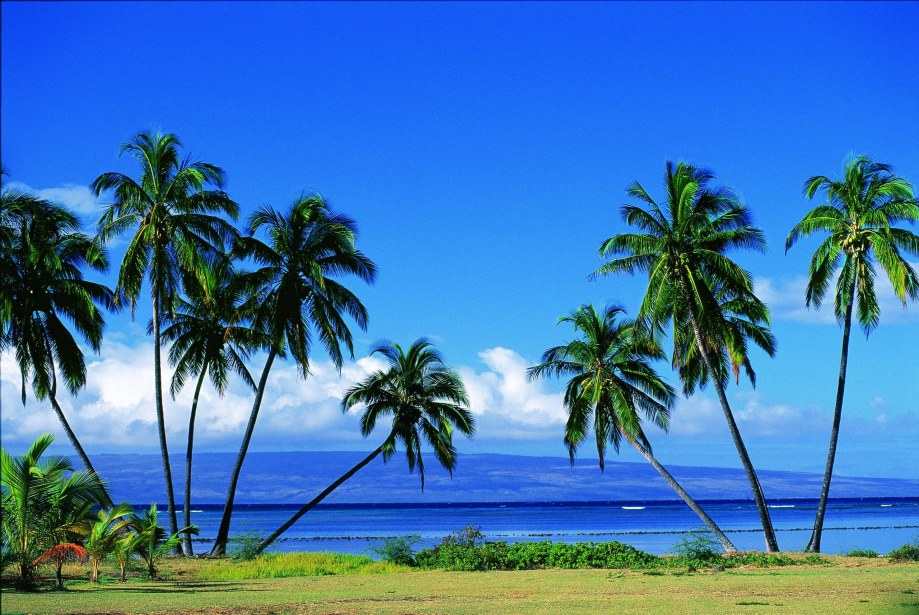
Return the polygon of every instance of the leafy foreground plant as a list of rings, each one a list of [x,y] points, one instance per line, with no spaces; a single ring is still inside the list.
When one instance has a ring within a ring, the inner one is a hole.
[[[579,569],[596,568],[643,570],[659,574],[666,569],[701,568],[719,565],[725,568],[734,568],[742,566],[764,567],[787,566],[802,564],[830,564],[829,560],[816,555],[799,560],[781,553],[737,552],[724,555],[717,553],[718,543],[708,534],[693,531],[674,547],[680,555],[659,557],[619,542],[593,543],[518,542],[511,544],[504,542],[486,542],[480,529],[469,526],[446,537],[436,547],[419,551],[414,557],[415,565],[424,569],[441,569],[461,571],[526,570],[546,568]]]
[[[660,558],[619,542],[597,543],[554,543],[550,541],[507,543],[502,541],[486,543],[480,529],[470,526],[448,536],[438,545],[431,549],[424,549],[415,555],[416,566],[428,569],[435,568],[469,571],[504,570],[528,570],[540,568],[634,568],[639,569],[655,567]]]
[[[152,504],[149,510],[144,511],[142,515],[132,514],[129,523],[135,533],[130,542],[128,550],[135,552],[147,564],[147,572],[150,579],[157,579],[156,563],[168,552],[174,549],[179,542],[181,534],[186,532],[196,535],[200,532],[196,526],[184,527],[169,536],[166,531],[158,522],[158,513],[156,505]]]
[[[892,551],[888,555],[888,559],[892,562],[900,562],[919,561],[919,537],[911,543],[906,544]]]
[[[414,545],[421,541],[420,535],[414,535],[410,535],[386,538],[382,544],[371,548],[370,551],[384,562],[402,565],[414,565]]]

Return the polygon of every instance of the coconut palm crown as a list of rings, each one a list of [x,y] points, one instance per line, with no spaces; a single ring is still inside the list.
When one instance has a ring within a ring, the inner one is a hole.
[[[342,400],[343,411],[359,405],[364,407],[360,421],[361,434],[367,437],[383,417],[392,417],[392,429],[380,449],[385,462],[395,453],[400,442],[404,448],[409,469],[412,473],[417,465],[422,487],[424,489],[424,466],[422,458],[422,443],[426,441],[441,465],[452,473],[456,463],[456,450],[452,440],[453,431],[457,430],[468,437],[474,435],[474,420],[467,407],[468,401],[463,383],[458,374],[446,367],[440,354],[426,338],[419,338],[406,350],[396,343],[382,342],[375,346],[370,354],[379,354],[387,360],[390,368],[376,372],[346,392]]]
[[[618,318],[625,314],[621,307],[608,306],[599,313],[593,305],[585,305],[558,320],[558,324],[571,323],[579,337],[567,344],[551,348],[544,353],[541,363],[527,370],[528,380],[545,376],[570,377],[565,389],[564,404],[569,413],[564,438],[572,463],[577,449],[588,436],[593,422],[600,469],[604,468],[607,443],[618,453],[623,435],[629,441],[636,440],[650,452],[651,446],[641,425],[641,415],[665,431],[669,425],[670,409],[674,396],[673,389],[655,373],[650,361],[663,359],[665,355],[658,344],[632,321]]]
[[[876,263],[880,264],[896,295],[905,306],[908,298],[919,299],[919,277],[904,255],[919,256],[919,236],[897,224],[919,222],[919,208],[911,186],[906,180],[895,175],[889,165],[872,161],[868,156],[857,156],[846,163],[842,180],[832,180],[824,176],[813,176],[804,183],[804,195],[810,200],[822,192],[827,201],[808,212],[789,234],[786,241],[786,252],[801,238],[817,232],[829,233],[811,257],[805,303],[819,309],[839,269],[834,295],[834,313],[844,328],[836,398],[824,479],[812,534],[805,550],[819,553],[825,510],[831,481],[840,424],[845,387],[849,341],[853,312],[866,335],[879,323],[880,309],[875,288]]]

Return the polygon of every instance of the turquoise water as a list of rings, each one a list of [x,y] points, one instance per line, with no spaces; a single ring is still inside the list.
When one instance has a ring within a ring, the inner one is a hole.
[[[332,551],[348,553],[365,553],[388,537],[413,534],[421,537],[417,547],[432,546],[452,531],[469,525],[480,526],[488,541],[620,541],[654,554],[668,553],[686,532],[703,525],[683,502],[534,502],[530,503],[439,504],[427,505],[334,505],[317,507],[299,520],[269,551]],[[919,498],[831,500],[826,513],[822,552],[843,553],[853,549],[871,549],[884,553],[919,538]],[[755,505],[746,501],[707,502],[702,505],[740,550],[762,550],[764,546]],[[771,514],[781,549],[790,551],[801,550],[809,539],[817,501],[781,500],[770,503]],[[267,535],[294,514],[299,506],[243,505],[234,510],[232,534],[251,533]],[[195,551],[206,552],[219,524],[222,506],[192,506],[192,522],[202,529]]]

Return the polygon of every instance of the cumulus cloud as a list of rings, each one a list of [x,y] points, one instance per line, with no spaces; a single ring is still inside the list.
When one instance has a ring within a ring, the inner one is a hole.
[[[73,211],[87,224],[94,224],[101,210],[101,202],[92,192],[87,185],[73,184],[66,184],[56,187],[37,189],[20,182],[9,182],[8,187],[12,189],[28,193],[47,200],[63,204]]]
[[[807,284],[807,276],[796,276],[777,279],[761,277],[753,279],[756,295],[767,304],[776,318],[807,323],[836,324],[834,305],[835,278],[819,310],[805,305],[805,296]],[[895,294],[891,285],[884,272],[879,268],[875,282],[875,288],[881,313],[881,323],[893,323],[919,322],[919,306],[913,304],[906,307]],[[915,270],[919,271],[919,263],[910,263]]]
[[[563,393],[551,392],[542,381],[527,381],[526,370],[531,364],[514,351],[499,346],[479,353],[479,357],[488,369],[484,371],[476,371],[467,367],[460,368],[459,372],[467,389],[471,411],[478,415],[494,415],[503,417],[510,425],[543,427],[564,424],[567,416],[562,403]]]
[[[148,339],[127,344],[110,338],[103,346],[102,356],[87,356],[87,384],[76,398],[60,393],[59,401],[73,429],[85,447],[95,450],[149,451],[158,449],[158,441],[154,400],[153,345]],[[302,441],[302,449],[333,434],[339,439],[360,440],[355,417],[342,415],[339,405],[343,390],[384,365],[376,357],[366,357],[344,367],[341,376],[330,361],[312,363],[310,377],[304,380],[292,365],[277,360],[272,369],[256,432],[258,440],[268,448],[274,443],[290,448]],[[238,444],[251,412],[253,393],[235,378],[224,395],[220,396],[206,380],[200,394],[196,423],[196,441],[204,448],[211,446],[230,450]],[[30,390],[25,407],[19,399],[20,376],[13,355],[7,351],[0,358],[3,445],[20,448],[47,430],[63,439],[63,432],[47,401],[37,401]],[[170,369],[164,368],[164,408],[167,436],[174,449],[185,438],[195,384],[191,379],[173,401],[169,395]],[[263,366],[264,357],[257,357],[250,367],[256,380]]]
[[[100,356],[87,355],[87,385],[76,398],[63,393],[59,400],[76,434],[87,449],[98,451],[155,451],[158,445],[153,386],[153,345],[149,338],[128,339],[115,334],[106,340]],[[387,368],[384,361],[373,354],[345,364],[340,373],[330,361],[312,361],[309,378],[302,378],[293,364],[277,360],[272,367],[252,446],[268,449],[352,448],[362,440],[357,425],[358,407],[343,415],[339,403],[346,389],[375,371]],[[546,383],[526,381],[525,373],[529,363],[520,355],[506,348],[492,348],[479,354],[485,369],[459,368],[479,425],[478,436],[487,440],[506,440],[558,439],[565,416],[561,393],[548,390]],[[203,450],[235,450],[248,420],[254,395],[236,378],[222,397],[206,381],[200,395],[196,423],[196,441]],[[40,402],[30,393],[25,407],[19,401],[19,372],[11,352],[0,357],[2,380],[2,432],[4,445],[21,449],[42,432],[51,431],[63,442],[63,432],[47,401]],[[195,382],[190,380],[173,401],[167,390],[171,372],[167,365],[164,371],[164,413],[171,450],[179,452],[186,435]],[[265,357],[256,357],[250,366],[257,381]]]
[[[789,404],[769,402],[758,393],[752,392],[743,392],[735,395],[731,401],[732,410],[739,429],[744,436],[779,437],[788,437],[822,430],[829,426],[829,416],[825,411],[815,408],[801,408]],[[691,398],[678,400],[671,416],[670,433],[676,436],[692,437],[697,436],[727,436],[728,430],[722,409],[718,401],[710,396],[697,395]]]
[[[59,401],[76,434],[90,452],[154,452],[159,448],[153,395],[153,346],[149,338],[114,334],[107,338],[100,356],[87,355],[87,387],[74,398],[62,390]],[[252,445],[253,450],[340,450],[366,447],[358,429],[359,407],[344,415],[339,402],[346,389],[387,364],[375,354],[345,364],[340,373],[329,361],[313,360],[308,378],[303,379],[293,364],[278,359],[272,368]],[[477,423],[477,434],[473,443],[456,442],[462,448],[524,452],[560,442],[566,417],[558,382],[526,380],[526,369],[531,363],[512,350],[498,347],[479,352],[480,365],[459,367]],[[774,441],[827,432],[832,418],[829,409],[797,406],[766,398],[758,392],[733,392],[730,400],[743,437]],[[30,388],[26,406],[21,405],[19,369],[11,352],[0,355],[0,429],[3,445],[21,451],[42,432],[54,432],[66,453],[63,432],[47,401],[35,401]],[[196,423],[197,450],[236,450],[250,414],[254,394],[236,378],[222,397],[206,382],[201,392]],[[702,438],[727,438],[727,428],[718,401],[709,393],[678,400],[672,413],[669,441],[677,442]],[[171,370],[164,369],[165,417],[171,452],[182,454],[195,383],[192,379],[173,401],[167,392]],[[850,413],[844,416],[846,433],[914,432],[919,424],[919,413],[895,414],[885,412],[864,420]],[[264,363],[264,356],[256,356],[249,367],[257,381]],[[887,408],[879,397],[867,403],[874,409]],[[374,444],[386,434],[380,433],[370,437]]]

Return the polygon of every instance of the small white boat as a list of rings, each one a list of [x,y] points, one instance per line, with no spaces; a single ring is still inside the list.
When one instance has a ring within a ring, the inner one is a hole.
[[[624,510],[641,510],[645,509],[645,506],[622,506],[623,511]]]

